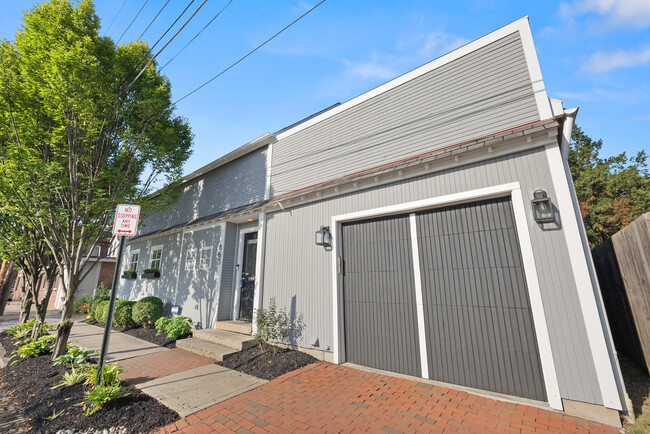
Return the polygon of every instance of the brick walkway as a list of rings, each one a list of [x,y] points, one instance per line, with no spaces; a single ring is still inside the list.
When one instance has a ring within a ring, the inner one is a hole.
[[[161,430],[158,432],[255,432],[384,432],[388,433],[409,432],[505,432],[526,433],[533,432],[618,433],[614,428],[538,408],[502,402],[443,387],[371,373],[337,365],[318,363],[285,375],[256,389],[203,410]]]
[[[119,378],[135,385],[181,372],[207,365],[215,363],[215,360],[178,348],[168,350],[123,360],[118,364],[126,370]]]

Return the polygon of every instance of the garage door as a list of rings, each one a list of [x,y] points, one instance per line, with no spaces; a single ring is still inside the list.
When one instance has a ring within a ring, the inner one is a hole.
[[[435,380],[544,401],[546,400],[540,362],[511,203],[508,197],[415,213],[424,319],[424,338],[429,377]],[[408,215],[343,225],[345,322],[346,348],[349,361],[382,369],[418,375],[419,358],[418,331],[415,304],[415,287]],[[391,333],[390,342],[407,341],[409,352],[387,350],[405,361],[385,363],[388,340],[379,338],[383,349],[367,340],[365,349],[353,348],[368,327],[382,323],[382,330]],[[358,273],[368,260],[375,257],[374,273],[384,277],[381,289],[359,276],[349,277],[351,261]],[[364,227],[363,241],[350,248],[351,228]],[[363,302],[348,303],[348,295],[357,293],[359,287],[365,287]],[[393,225],[392,245],[383,245],[382,239],[391,229]],[[403,308],[380,309],[376,306],[380,300]],[[409,373],[389,366],[409,366]],[[393,271],[399,263],[399,274]]]

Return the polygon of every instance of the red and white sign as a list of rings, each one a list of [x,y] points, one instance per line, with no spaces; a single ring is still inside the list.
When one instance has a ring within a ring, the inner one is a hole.
[[[140,211],[140,206],[136,205],[129,205],[121,204],[117,206],[112,233],[115,235],[126,236],[133,236],[136,234]]]

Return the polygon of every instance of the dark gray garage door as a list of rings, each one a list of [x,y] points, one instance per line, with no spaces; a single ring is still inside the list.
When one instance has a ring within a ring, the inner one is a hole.
[[[416,218],[429,377],[436,380],[544,401],[546,399],[535,333],[510,199],[504,198],[418,212]],[[343,225],[344,285],[346,353],[348,361],[391,371],[421,376],[409,216],[403,215],[352,223]]]
[[[420,376],[421,368],[418,343],[413,266],[408,216],[397,216],[344,224],[342,228],[344,264],[344,320],[346,359],[350,362],[385,370],[411,375]]]

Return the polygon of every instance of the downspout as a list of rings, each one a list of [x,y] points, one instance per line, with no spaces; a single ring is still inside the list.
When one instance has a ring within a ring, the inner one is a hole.
[[[562,138],[560,147],[561,151],[562,160],[567,162],[569,152],[573,128],[575,121],[579,108],[576,108],[564,110],[565,118],[563,125]]]

